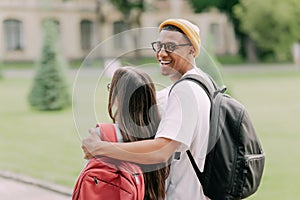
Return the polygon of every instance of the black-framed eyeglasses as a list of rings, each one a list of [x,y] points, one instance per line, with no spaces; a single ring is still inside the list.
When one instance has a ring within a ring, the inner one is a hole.
[[[107,90],[110,91],[111,85],[111,83],[108,83],[107,86]]]
[[[175,42],[169,42],[163,43],[158,41],[156,42],[152,42],[151,44],[154,51],[157,52],[161,51],[162,47],[164,47],[165,51],[169,53],[172,53],[175,49],[176,51],[177,46],[190,46],[191,44],[192,43],[179,44],[173,43]]]

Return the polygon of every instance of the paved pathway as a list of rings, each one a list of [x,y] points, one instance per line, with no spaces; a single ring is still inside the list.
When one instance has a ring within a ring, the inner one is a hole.
[[[5,172],[0,172],[0,199],[3,200],[21,200],[19,199],[26,200],[71,200],[71,189],[56,185],[47,183],[42,181],[23,176],[17,175],[11,173]]]

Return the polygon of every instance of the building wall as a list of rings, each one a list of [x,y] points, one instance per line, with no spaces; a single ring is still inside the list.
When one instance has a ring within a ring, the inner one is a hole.
[[[29,61],[36,60],[39,56],[43,38],[42,21],[48,18],[55,19],[59,24],[59,37],[61,50],[64,57],[69,60],[83,58],[91,52],[89,51],[99,43],[100,48],[96,55],[103,57],[113,57],[117,55],[126,55],[135,49],[136,46],[148,49],[141,54],[147,56],[153,55],[150,48],[150,42],[156,39],[158,24],[169,17],[184,18],[190,20],[199,26],[201,31],[202,45],[206,48],[217,54],[235,54],[237,51],[237,45],[231,24],[227,20],[226,16],[215,10],[208,13],[194,14],[189,5],[187,0],[145,0],[148,6],[140,18],[142,30],[137,31],[133,30],[124,34],[116,35],[120,29],[121,23],[124,19],[121,13],[114,8],[109,2],[109,0],[101,0],[100,8],[100,14],[104,17],[100,23],[97,19],[96,8],[96,0],[75,0],[63,2],[62,0],[0,0],[0,60],[7,61],[15,60],[24,61]],[[22,37],[23,49],[7,50],[5,44],[5,38],[4,21],[8,19],[15,19],[22,22]],[[87,20],[92,23],[92,36],[86,40],[91,40],[91,44],[89,48],[83,49],[82,46],[81,20]],[[136,37],[132,37],[134,33]],[[137,43],[133,43],[136,39]]]
[[[80,32],[80,21],[86,19],[94,22],[96,17],[94,5],[94,1],[72,1],[64,3],[57,0],[55,1],[51,0],[51,4],[47,5],[44,1],[38,0],[1,0],[0,5],[0,36],[1,40],[0,51],[0,60],[22,60],[20,61],[28,60],[36,60],[39,56],[43,38],[43,33],[42,24],[43,20],[50,18],[53,19],[59,23],[59,35],[60,45],[63,56],[69,59],[74,59],[83,57],[87,52],[81,49]],[[15,19],[21,21],[23,30],[22,33],[23,48],[20,50],[7,51],[5,48],[5,38],[3,22],[8,19]]]

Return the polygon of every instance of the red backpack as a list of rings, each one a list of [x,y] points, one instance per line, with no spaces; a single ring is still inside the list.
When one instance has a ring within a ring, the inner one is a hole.
[[[132,163],[114,159],[106,157],[99,157],[90,159],[80,174],[74,187],[72,198],[72,200],[143,200],[144,196],[144,180],[142,171],[138,165]],[[100,136],[101,140],[113,142],[118,142],[118,138],[120,138],[120,133],[118,128],[113,124],[100,124],[96,126],[100,128]]]

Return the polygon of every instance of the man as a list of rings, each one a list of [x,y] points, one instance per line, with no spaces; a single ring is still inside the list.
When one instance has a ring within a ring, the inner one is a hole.
[[[166,191],[168,200],[202,199],[206,199],[200,184],[185,151],[190,149],[200,169],[203,171],[207,147],[209,128],[210,101],[204,90],[198,85],[191,81],[183,81],[175,85],[170,93],[166,92],[162,95],[158,95],[158,100],[163,99],[167,100],[165,111],[154,139],[135,142],[113,144],[99,140],[99,138],[92,128],[90,130],[91,136],[83,141],[82,147],[86,154],[86,159],[92,155],[103,155],[118,159],[144,164],[152,164],[166,162],[173,156],[170,174],[168,180]],[[196,68],[195,57],[199,54],[200,46],[200,37],[198,27],[188,21],[181,19],[170,19],[163,22],[159,28],[159,36],[156,42],[152,43],[153,50],[156,52],[156,57],[159,64],[162,75],[169,77],[174,83],[186,74],[197,74],[205,77],[206,76],[200,69]]]

